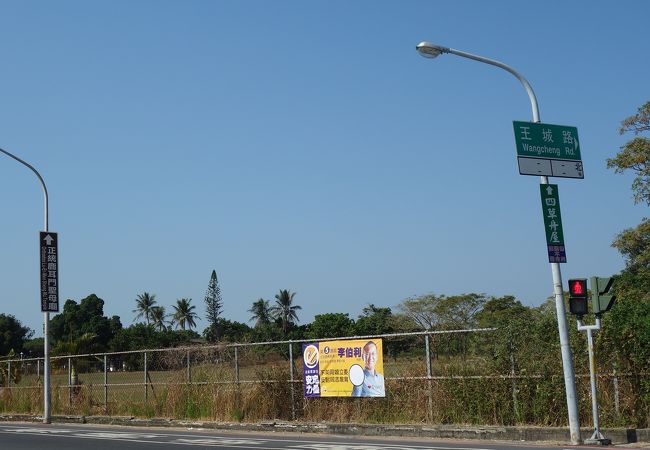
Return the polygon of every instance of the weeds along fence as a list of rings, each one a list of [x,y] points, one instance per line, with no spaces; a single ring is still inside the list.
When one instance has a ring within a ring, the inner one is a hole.
[[[551,363],[535,357],[533,348],[503,353],[495,344],[497,329],[475,329],[336,338],[326,340],[383,338],[386,398],[304,398],[301,343],[317,340],[224,344],[109,353],[60,356],[51,358],[52,410],[54,414],[107,415],[234,421],[286,420],[372,423],[462,423],[503,425],[526,424],[562,426],[567,423],[564,381],[559,352]],[[648,386],[648,376],[614,372],[598,365],[600,372],[598,381],[601,424],[606,427],[626,425],[647,426],[650,397],[640,386]],[[43,359],[12,359],[0,361],[0,412],[40,414],[43,407]],[[591,423],[589,370],[577,363],[577,385],[582,425]]]

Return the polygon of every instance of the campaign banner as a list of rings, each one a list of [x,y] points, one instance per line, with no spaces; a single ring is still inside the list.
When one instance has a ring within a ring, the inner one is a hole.
[[[303,365],[304,397],[385,397],[385,386],[383,372],[383,352],[381,338],[370,340],[348,340],[326,341],[303,344]]]

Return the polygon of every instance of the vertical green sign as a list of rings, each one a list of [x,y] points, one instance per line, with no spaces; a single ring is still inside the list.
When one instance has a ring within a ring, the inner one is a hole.
[[[541,184],[540,187],[543,215],[547,243],[549,263],[567,263],[566,257],[564,240],[562,227],[560,207],[559,199],[558,186],[554,184]]]

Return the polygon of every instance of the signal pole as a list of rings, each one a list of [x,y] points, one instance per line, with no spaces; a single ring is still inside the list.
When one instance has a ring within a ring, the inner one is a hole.
[[[592,311],[595,315],[595,325],[584,325],[582,321],[583,317],[588,311],[587,298],[588,300],[587,279],[575,279],[569,280],[570,306],[570,313],[577,315],[577,330],[587,332],[591,392],[592,408],[594,431],[591,437],[583,442],[589,445],[610,445],[612,441],[603,436],[600,429],[598,404],[597,399],[597,380],[594,353],[593,332],[601,329],[601,318],[603,313],[610,310],[614,303],[616,297],[610,292],[613,282],[612,277],[605,278],[591,277]]]
[[[577,329],[580,331],[586,331],[588,342],[588,351],[591,389],[592,412],[594,431],[590,439],[585,439],[584,443],[587,445],[611,445],[611,440],[604,437],[600,431],[599,414],[597,398],[597,385],[594,354],[593,331],[601,329],[601,318],[597,316],[595,325],[583,325],[581,318],[577,319]]]

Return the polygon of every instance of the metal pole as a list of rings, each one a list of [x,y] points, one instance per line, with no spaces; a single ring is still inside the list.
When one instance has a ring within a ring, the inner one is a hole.
[[[238,384],[240,381],[240,373],[238,355],[238,347],[234,347],[234,353],[235,373],[235,379]]]
[[[292,420],[296,420],[295,409],[295,404],[294,381],[294,371],[293,356],[292,343],[289,343],[289,353],[290,375],[290,384],[291,400]]]
[[[148,390],[147,379],[148,375],[147,370],[147,352],[144,352],[144,397],[145,407],[148,399]]]
[[[40,378],[40,359],[37,359],[37,380],[41,379]]]
[[[108,380],[107,359],[107,355],[104,355],[104,402],[105,412],[107,415],[108,411]]]
[[[69,406],[72,407],[72,368],[71,359],[69,356],[68,361],[68,378],[69,398]]]
[[[428,410],[428,417],[430,421],[433,421],[433,408],[432,385],[432,369],[430,349],[429,335],[425,335],[425,343],[426,365],[427,372],[428,394],[428,404],[427,402]]]
[[[188,349],[187,354],[187,382],[190,383],[192,382],[191,371],[190,352]]]
[[[11,384],[11,361],[8,361],[7,364],[7,386],[9,387]]]
[[[581,317],[577,321],[577,329],[580,331],[587,331],[590,377],[593,421],[594,431],[591,438],[585,440],[585,444],[592,445],[610,445],[612,440],[604,438],[600,430],[598,414],[597,393],[593,339],[592,331],[601,329],[601,319],[597,314],[596,319],[596,324],[587,326],[583,325]]]
[[[47,424],[51,424],[51,392],[50,369],[50,354],[49,331],[49,312],[45,312],[44,315],[44,406],[43,423]],[[49,231],[48,227],[49,223],[48,218],[48,192],[44,180],[38,171],[28,163],[14,155],[0,148],[1,152],[29,168],[37,177],[41,184],[44,195],[44,232]]]
[[[556,312],[560,342],[564,373],[565,388],[567,400],[571,439],[572,444],[577,445],[582,443],[582,439],[580,435],[578,406],[575,382],[575,377],[573,365],[573,358],[570,346],[566,316],[561,274],[559,263],[551,263],[553,277],[555,300]],[[547,177],[542,177],[542,184],[547,184]]]
[[[511,382],[512,388],[513,408],[515,419],[518,423],[519,419],[518,403],[517,396],[516,371],[514,355],[514,349],[511,340],[509,343],[509,348],[511,368]]]
[[[572,353],[569,344],[568,328],[566,319],[560,267],[559,263],[551,263],[554,292],[563,366],[571,443],[576,446],[582,442],[580,434],[578,405],[576,392]],[[531,85],[523,76],[511,67],[498,61],[458,50],[426,43],[421,44],[435,47],[441,53],[448,53],[491,65],[501,68],[513,75],[519,80],[527,92],[531,105],[533,118],[533,122],[540,122],[539,106]],[[539,184],[548,184],[548,177],[542,176]]]
[[[235,380],[236,384],[235,389],[235,407],[238,412],[241,411],[241,394],[240,377],[240,373],[238,355],[238,348],[236,345],[234,348]]]
[[[49,332],[49,312],[45,312],[44,315],[44,410],[43,423],[47,424],[51,424],[51,378],[50,355]],[[45,231],[48,231],[46,225]]]
[[[615,411],[618,416],[620,413],[620,406],[619,389],[619,385],[617,373],[616,368],[614,368],[613,373],[614,396],[615,407]]]
[[[600,432],[597,398],[597,392],[595,368],[593,340],[592,330],[590,327],[587,331],[589,364],[590,372],[591,395],[592,399],[592,411],[594,431],[594,435],[598,439],[602,439],[603,437]]]

